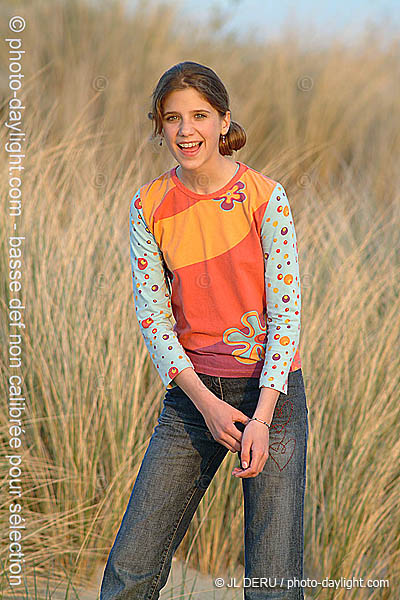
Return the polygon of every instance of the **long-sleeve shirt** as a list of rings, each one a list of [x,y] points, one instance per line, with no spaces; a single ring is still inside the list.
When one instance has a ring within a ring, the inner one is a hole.
[[[259,377],[259,387],[270,387],[287,395],[288,373],[301,367],[299,349],[301,296],[297,241],[289,200],[282,184],[238,161],[236,173],[224,187],[210,194],[198,194],[186,187],[176,175],[177,165],[138,189],[130,202],[130,249],[134,302],[139,326],[152,361],[164,385],[169,389],[175,386],[173,379],[185,368],[192,367],[196,372],[225,377]]]

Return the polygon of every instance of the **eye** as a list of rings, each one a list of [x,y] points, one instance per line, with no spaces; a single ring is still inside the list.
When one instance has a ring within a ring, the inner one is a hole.
[[[164,119],[168,122],[178,117],[175,115],[171,115],[167,117]],[[206,115],[202,113],[196,113],[196,115],[194,116],[198,117],[207,118],[207,115]]]

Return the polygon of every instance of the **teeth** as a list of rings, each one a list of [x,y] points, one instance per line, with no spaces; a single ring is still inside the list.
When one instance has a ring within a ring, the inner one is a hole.
[[[184,148],[189,148],[197,146],[200,143],[198,142],[196,143],[185,143],[177,144],[180,146]]]

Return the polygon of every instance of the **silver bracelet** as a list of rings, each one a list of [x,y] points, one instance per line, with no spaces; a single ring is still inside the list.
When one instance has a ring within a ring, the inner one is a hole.
[[[266,422],[256,417],[254,417],[249,419],[254,420],[255,420],[265,424],[270,430],[270,425]]]

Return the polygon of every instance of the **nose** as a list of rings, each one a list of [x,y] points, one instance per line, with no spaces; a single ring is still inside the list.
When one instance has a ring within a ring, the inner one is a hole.
[[[179,128],[179,135],[185,136],[189,136],[194,130],[193,126],[191,125],[190,121],[186,121],[185,119],[182,119],[181,124]]]

